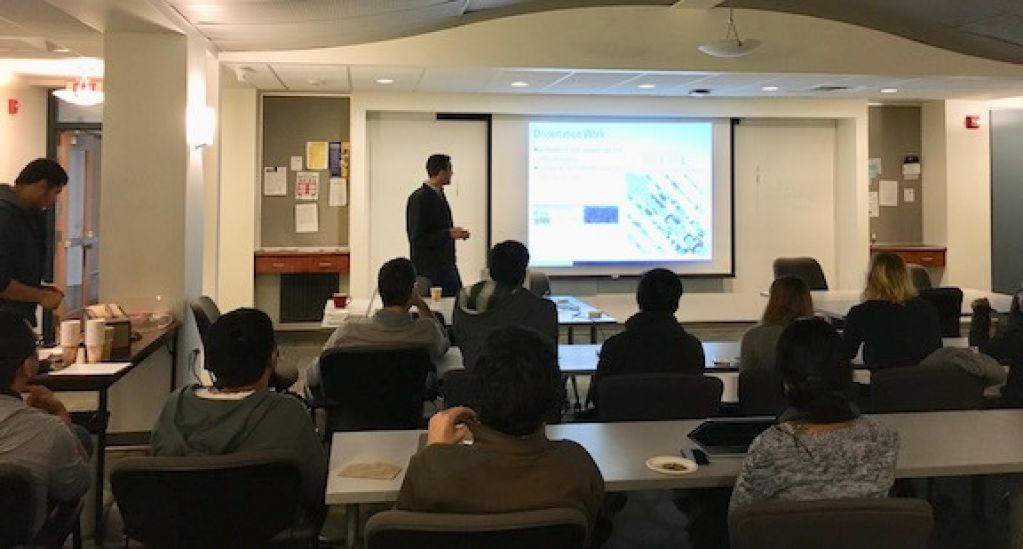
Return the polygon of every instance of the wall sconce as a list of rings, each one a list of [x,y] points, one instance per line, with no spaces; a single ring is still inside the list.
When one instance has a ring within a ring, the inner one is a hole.
[[[187,128],[187,140],[189,145],[196,149],[203,147],[213,145],[216,132],[216,112],[212,107],[206,106],[202,106],[188,109]]]

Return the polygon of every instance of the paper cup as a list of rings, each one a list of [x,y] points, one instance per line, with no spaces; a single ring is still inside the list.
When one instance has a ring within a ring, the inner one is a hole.
[[[433,301],[437,302],[441,300],[443,288],[438,286],[430,287],[430,296]]]
[[[60,362],[64,365],[69,365],[75,363],[77,359],[78,349],[78,345],[74,346],[62,346],[62,353]]]
[[[104,348],[102,344],[96,346],[86,345],[87,361],[89,363],[99,363],[103,361],[103,350]]]
[[[111,356],[113,343],[114,339],[114,327],[105,327],[104,334],[104,339],[102,357],[102,361],[109,361]]]
[[[102,347],[105,339],[105,321],[101,319],[94,319],[86,321],[85,338],[85,342],[86,346],[95,346]]]
[[[80,320],[66,320],[61,322],[60,327],[60,334],[59,339],[61,347],[77,347],[81,342],[82,335],[81,332],[82,328]]]

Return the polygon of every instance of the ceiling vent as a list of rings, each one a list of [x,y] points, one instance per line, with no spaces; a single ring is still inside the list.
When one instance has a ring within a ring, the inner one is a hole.
[[[848,86],[830,85],[820,85],[812,88],[811,87],[809,91],[830,93],[833,92],[848,91],[854,89]]]

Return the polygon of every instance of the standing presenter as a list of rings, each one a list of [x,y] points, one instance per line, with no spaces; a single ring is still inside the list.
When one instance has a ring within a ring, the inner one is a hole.
[[[444,296],[454,296],[463,285],[456,265],[455,241],[469,239],[470,232],[454,225],[451,210],[444,193],[444,187],[450,184],[453,171],[450,156],[442,154],[433,154],[427,160],[426,167],[428,178],[423,185],[409,196],[406,211],[406,225],[410,248],[410,256],[418,275],[428,277],[433,286],[441,287]]]

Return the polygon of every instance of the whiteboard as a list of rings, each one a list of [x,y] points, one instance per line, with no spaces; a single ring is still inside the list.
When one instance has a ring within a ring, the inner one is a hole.
[[[370,112],[367,116],[368,156],[368,192],[370,208],[370,227],[369,236],[372,286],[375,287],[376,272],[383,263],[395,257],[409,257],[410,251],[406,233],[405,213],[408,196],[421,186],[426,177],[425,165],[428,156],[437,152],[452,156],[453,175],[451,185],[444,190],[453,213],[454,225],[466,228],[473,235],[469,240],[456,242],[457,263],[464,284],[469,285],[479,280],[479,276],[486,264],[487,160],[487,122],[476,120],[437,120],[435,113]]]

